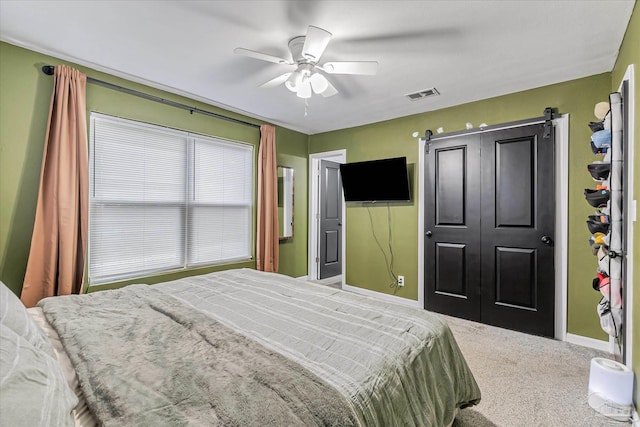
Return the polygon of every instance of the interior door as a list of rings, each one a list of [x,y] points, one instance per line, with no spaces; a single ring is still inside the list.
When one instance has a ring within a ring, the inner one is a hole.
[[[552,136],[544,139],[544,124],[537,124],[503,130],[464,135],[431,142],[427,156],[425,223],[425,307],[430,310],[530,333],[554,337],[555,282],[553,241],[555,220],[554,149]]]
[[[342,189],[339,170],[340,164],[325,160],[321,160],[320,165],[320,239],[319,264],[319,279],[322,279],[335,276],[342,273]]]
[[[469,320],[480,321],[480,164],[480,146],[476,136],[463,136],[431,143],[426,158],[426,185],[425,228],[426,232],[425,249],[426,309],[465,318]]]
[[[544,124],[528,126],[482,134],[482,223],[481,227],[482,297],[482,322],[494,325],[550,337],[554,336],[555,283],[553,242],[555,219],[554,148],[553,138],[543,139]]]

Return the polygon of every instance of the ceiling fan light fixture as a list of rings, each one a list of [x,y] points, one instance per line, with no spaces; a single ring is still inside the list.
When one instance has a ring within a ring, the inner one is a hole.
[[[291,55],[291,60],[243,48],[234,48],[234,53],[252,58],[283,65],[293,65],[297,67],[294,71],[282,74],[261,85],[260,87],[269,88],[282,84],[290,91],[296,93],[297,96],[306,100],[310,98],[315,94],[327,98],[339,93],[325,74],[376,75],[379,63],[375,61],[348,61],[326,62],[320,66],[319,62],[333,35],[324,29],[310,25],[307,29],[306,35],[297,36],[290,39],[288,45]]]
[[[309,80],[312,89],[315,94],[321,94],[327,89],[329,84],[325,76],[321,74],[316,72],[317,73],[312,74]]]
[[[327,89],[322,92],[321,95],[326,98],[334,95],[338,93],[338,92],[334,86],[329,82],[327,80],[328,85]]]

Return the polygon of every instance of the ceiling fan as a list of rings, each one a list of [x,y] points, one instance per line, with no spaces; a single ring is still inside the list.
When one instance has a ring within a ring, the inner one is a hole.
[[[308,26],[306,35],[296,37],[290,40],[288,46],[293,60],[288,60],[267,54],[243,48],[235,48],[234,53],[261,60],[279,64],[297,66],[294,71],[285,73],[259,86],[265,88],[274,87],[284,83],[287,88],[302,98],[310,98],[313,93],[327,97],[337,94],[337,90],[321,72],[333,74],[372,75],[377,73],[378,63],[374,61],[351,61],[329,62],[319,65],[318,63],[326,48],[332,36],[330,32],[315,26]]]

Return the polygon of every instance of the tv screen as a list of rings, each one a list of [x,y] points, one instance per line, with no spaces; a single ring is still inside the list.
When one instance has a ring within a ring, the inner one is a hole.
[[[407,201],[411,200],[408,178],[406,157],[341,164],[340,170],[345,200],[346,202]]]

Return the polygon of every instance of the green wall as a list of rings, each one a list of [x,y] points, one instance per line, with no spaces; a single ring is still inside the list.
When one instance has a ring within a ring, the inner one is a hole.
[[[50,100],[53,86],[53,77],[43,74],[40,69],[45,64],[58,64],[64,61],[4,43],[0,44],[0,279],[18,295],[21,291],[31,238],[39,180],[40,168]],[[254,144],[256,157],[260,134],[259,129],[186,111],[88,83],[87,92],[87,110],[165,126]],[[307,135],[277,127],[277,161],[294,166],[296,179],[299,183],[296,195],[296,238],[281,245],[284,253],[280,271],[293,276],[306,274],[306,215]],[[259,124],[259,121],[196,101],[128,81],[74,64],[69,64],[92,77],[199,108]],[[255,261],[251,261],[178,272],[91,288],[92,290],[117,287],[133,282],[151,283],[228,268],[255,267]]]
[[[294,277],[307,276],[308,231],[307,227],[308,219],[308,172],[307,168],[308,156],[308,136],[283,128],[278,128],[276,136],[278,150],[277,155],[277,165],[294,167],[294,209],[293,238],[285,240],[280,242],[279,271]]]
[[[590,286],[598,263],[589,250],[588,241],[590,235],[583,221],[593,210],[583,199],[583,189],[593,187],[593,182],[586,170],[586,165],[595,159],[588,143],[591,133],[586,123],[595,119],[593,112],[594,104],[607,98],[611,85],[611,75],[608,73],[563,83],[379,123],[311,136],[309,152],[313,153],[346,148],[348,162],[396,156],[407,156],[408,163],[416,165],[418,160],[418,141],[411,136],[413,132],[442,127],[448,132],[463,130],[466,122],[491,125],[541,116],[546,106],[554,107],[558,113],[570,113],[569,174],[568,311],[568,332],[602,340],[607,338],[600,328],[595,310],[599,297]],[[388,287],[388,278],[380,251],[373,240],[367,209],[360,204],[347,206],[346,238],[347,284],[387,293],[393,293]],[[399,296],[417,300],[418,285],[417,281],[418,259],[417,237],[418,229],[418,207],[416,203],[417,173],[412,176],[413,202],[405,205],[392,205],[391,209],[394,252],[396,256],[395,272],[406,275],[406,286],[394,292]],[[386,206],[371,207],[376,235],[385,243],[387,238]]]
[[[634,156],[634,175],[633,180],[634,184],[634,199],[637,200],[640,189],[640,119],[640,81],[638,77],[640,73],[640,6],[636,3],[630,22],[627,28],[623,42],[614,68],[612,72],[612,91],[617,91],[629,65],[633,64],[634,68],[635,103]],[[636,404],[636,410],[640,411],[640,388],[638,384],[640,377],[640,229],[640,224],[636,221],[633,242],[628,242],[633,248],[633,260],[628,260],[634,264],[634,276],[632,281],[634,285],[633,316],[633,359],[632,363],[635,374],[634,400]]]

